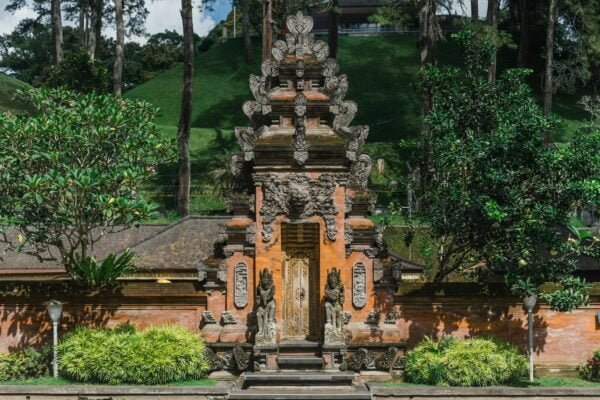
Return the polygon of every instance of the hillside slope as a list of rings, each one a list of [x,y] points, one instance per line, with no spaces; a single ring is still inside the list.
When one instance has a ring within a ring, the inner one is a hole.
[[[27,83],[21,81],[1,73],[0,74],[0,112],[11,112],[17,114],[22,114],[27,113],[28,109],[26,105],[21,102],[13,100],[13,98],[17,90],[29,87]]]
[[[418,130],[420,101],[414,85],[418,68],[418,51],[415,38],[410,36],[395,37],[340,37],[339,63],[342,72],[348,75],[350,86],[347,98],[358,102],[358,113],[355,123],[371,125],[370,141],[392,141],[415,136]],[[238,125],[248,125],[247,120],[241,110],[242,103],[252,98],[248,85],[249,74],[260,74],[259,43],[255,43],[255,62],[250,67],[243,62],[243,42],[239,39],[229,41],[199,56],[195,65],[193,126],[200,128],[219,128],[229,130]],[[179,117],[182,70],[180,66],[166,72],[126,93],[126,97],[147,100],[160,108],[163,114],[156,122],[161,125],[176,125]]]

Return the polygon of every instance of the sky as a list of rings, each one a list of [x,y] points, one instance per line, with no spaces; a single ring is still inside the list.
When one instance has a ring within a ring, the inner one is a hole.
[[[150,34],[161,32],[167,29],[182,32],[181,19],[179,12],[181,5],[180,0],[147,0],[147,6],[149,13],[147,20],[146,30]],[[215,0],[214,10],[201,13],[197,7],[194,8],[194,32],[200,36],[204,36],[220,21],[226,17],[231,8],[231,0]],[[31,9],[25,8],[18,11],[14,14],[8,13],[4,9],[9,0],[0,0],[0,34],[11,32],[14,28],[22,19],[30,17],[35,17],[35,13]],[[455,6],[453,11],[458,14],[465,14],[470,15],[470,0],[463,0],[464,6]],[[479,17],[485,17],[487,6],[487,0],[479,0]],[[114,28],[106,27],[104,34],[114,37],[115,33]],[[131,37],[127,40],[134,40],[143,43],[146,39],[143,37]],[[195,6],[200,0],[194,0]]]
[[[181,0],[147,0],[147,6],[149,13],[146,23],[146,27],[147,33],[152,34],[169,30],[175,30],[182,33],[182,25],[180,13],[181,4]],[[201,13],[198,8],[194,7],[194,32],[200,36],[204,36],[220,21],[226,17],[231,8],[231,4],[230,0],[216,0],[214,10]],[[0,0],[0,34],[10,33],[22,19],[36,16],[32,9],[26,8],[19,10],[14,14],[4,11],[4,9],[9,0]],[[105,34],[114,37],[116,31],[111,27],[107,27],[104,31]],[[140,42],[144,42],[146,38],[140,37],[131,37],[127,40],[134,40]],[[195,6],[197,5],[198,1],[194,1]],[[64,24],[70,24],[65,21]]]

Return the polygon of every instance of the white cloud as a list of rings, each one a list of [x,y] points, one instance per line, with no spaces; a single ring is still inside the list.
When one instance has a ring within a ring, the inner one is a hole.
[[[38,15],[31,9],[27,8],[23,8],[17,11],[13,14],[8,12],[4,10],[9,0],[0,0],[0,34],[4,34],[12,32],[21,20],[27,18],[34,18]]]

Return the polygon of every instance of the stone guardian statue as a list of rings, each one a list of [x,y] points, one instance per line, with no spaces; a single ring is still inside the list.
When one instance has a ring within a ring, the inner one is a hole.
[[[340,271],[335,268],[328,270],[327,282],[325,288],[325,308],[326,320],[324,334],[324,340],[325,344],[345,344],[343,329],[344,325],[344,319],[343,306],[345,297],[344,286],[341,280]]]
[[[256,314],[257,317],[258,331],[256,335],[256,344],[271,344],[275,343],[275,303],[274,296],[275,290],[272,273],[268,269],[263,269],[259,274],[259,284],[257,288],[256,304],[258,306]]]

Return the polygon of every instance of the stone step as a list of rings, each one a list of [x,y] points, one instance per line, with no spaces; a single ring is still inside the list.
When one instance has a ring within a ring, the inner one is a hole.
[[[244,388],[260,386],[263,387],[275,386],[279,387],[292,386],[333,386],[337,387],[344,386],[351,386],[356,375],[351,372],[297,372],[253,373],[249,372],[244,374]]]
[[[278,356],[277,361],[279,368],[285,370],[285,369],[300,370],[323,370],[323,359],[320,357],[308,355],[285,355],[283,356]]]
[[[368,389],[364,388],[358,388],[352,391],[327,390],[316,388],[305,387],[302,389],[291,390],[281,389],[276,391],[272,390],[231,390],[227,400],[371,400],[371,395]]]

